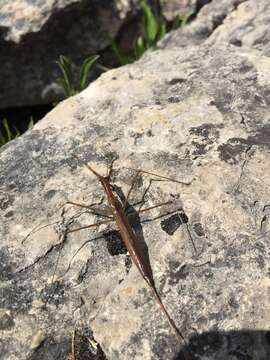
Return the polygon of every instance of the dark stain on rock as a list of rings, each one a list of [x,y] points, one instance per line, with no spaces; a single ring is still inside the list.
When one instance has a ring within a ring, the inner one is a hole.
[[[187,278],[190,272],[190,266],[186,265],[187,264],[181,265],[179,262],[175,261],[170,261],[169,264],[170,273],[169,274],[169,279],[168,281],[169,285],[173,286],[178,283],[181,278],[182,280]]]
[[[31,306],[34,294],[34,289],[30,283],[24,284],[19,284],[19,280],[17,283],[13,282],[7,286],[0,288],[0,308],[12,310],[23,313],[27,311]]]
[[[194,135],[199,140],[193,140],[191,143],[195,149],[193,152],[193,155],[201,155],[206,154],[210,146],[214,144],[214,143],[219,137],[219,133],[218,129],[224,126],[220,125],[217,125],[209,123],[205,123],[200,126],[190,128],[189,131],[190,135]]]
[[[226,144],[219,145],[217,149],[219,153],[219,158],[223,161],[224,161],[233,165],[235,165],[239,163],[241,159],[241,156],[249,147],[246,140],[242,138],[232,138],[228,140]]]
[[[229,139],[226,143],[219,146],[217,150],[219,151],[219,155],[220,159],[226,162],[234,165],[239,163],[241,155],[248,150],[251,146],[256,145],[270,149],[270,125],[266,124],[256,131],[253,135],[248,135],[247,139],[241,138],[233,138]]]
[[[162,230],[166,232],[169,235],[173,235],[178,228],[183,224],[189,223],[188,222],[189,220],[187,216],[184,212],[185,211],[181,211],[161,221],[161,226]]]
[[[223,127],[223,125],[218,125],[209,123],[205,123],[200,126],[196,127],[192,127],[189,129],[189,133],[192,135],[197,135],[195,136],[201,137],[205,139],[209,139],[209,137],[215,137],[217,140],[219,137],[219,133],[218,129]]]
[[[42,290],[40,296],[42,301],[46,304],[53,304],[57,306],[60,304],[64,303],[66,298],[65,291],[66,293],[66,286],[62,283],[60,281],[56,281],[54,282],[46,285]]]
[[[107,232],[103,235],[106,240],[106,244],[108,251],[110,254],[110,255],[114,256],[127,253],[127,250],[125,245],[118,231],[114,230]]]
[[[195,156],[199,155],[203,155],[207,153],[207,145],[208,147],[209,143],[201,143],[193,141],[191,142],[192,146],[196,149],[191,153]]]
[[[247,139],[246,141],[248,145],[256,145],[265,147],[269,149],[270,147],[270,124],[267,124],[263,126],[253,135],[250,135]]]
[[[7,313],[3,314],[0,318],[0,330],[8,330],[12,329],[12,328],[15,324],[13,318],[8,314]]]
[[[201,223],[194,223],[192,226],[193,230],[198,237],[202,237],[205,236],[205,232],[204,231]]]
[[[182,99],[178,96],[172,96],[174,95],[168,97],[168,102],[171,103],[179,103],[181,100]]]

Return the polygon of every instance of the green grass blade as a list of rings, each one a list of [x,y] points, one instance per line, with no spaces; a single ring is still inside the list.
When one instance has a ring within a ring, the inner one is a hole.
[[[183,21],[181,16],[179,14],[174,17],[171,27],[171,30],[175,30],[181,26],[182,25],[182,21]]]
[[[21,135],[19,131],[18,131],[16,127],[14,128],[15,130],[15,135],[14,133],[13,138],[17,138]]]
[[[11,133],[10,127],[8,123],[6,118],[3,119],[3,124],[7,137],[6,136],[7,141],[8,141],[12,140],[13,136],[12,135],[12,131]]]
[[[191,11],[186,14],[182,16],[178,15],[176,15],[171,26],[171,30],[175,30],[180,27],[185,26],[193,13],[192,11]]]
[[[166,25],[165,21],[161,20],[160,25],[158,37],[157,41],[158,40],[159,40],[163,38],[166,34],[167,32]]]
[[[193,12],[191,11],[189,12],[182,17],[181,26],[185,26],[189,20],[190,18],[193,14]]]
[[[143,0],[141,4],[143,12],[144,22],[144,35],[148,46],[150,46],[154,43],[156,38],[159,31],[159,26],[158,17],[153,14],[151,7],[145,2],[147,1]]]
[[[62,77],[57,79],[58,83],[62,86],[66,97],[72,96],[74,93],[74,89],[72,85],[71,72],[71,64],[70,60],[66,57],[62,55],[59,56],[59,61],[56,61],[56,62],[62,73]]]
[[[85,87],[87,79],[90,69],[94,63],[99,57],[99,55],[92,55],[94,56],[90,56],[85,59],[81,67],[80,72],[79,82],[80,90],[83,90]]]
[[[0,146],[5,145],[3,144],[7,143],[7,139],[5,137],[2,133],[1,131],[0,134]]]
[[[135,58],[138,59],[140,58],[145,51],[146,49],[143,38],[141,36],[137,38],[134,48]]]
[[[110,68],[108,68],[108,67],[101,64],[96,64],[96,67],[105,72],[109,71],[110,70],[112,69]]]
[[[34,120],[33,116],[30,116],[30,119],[28,125],[28,129],[32,129],[34,125]]]

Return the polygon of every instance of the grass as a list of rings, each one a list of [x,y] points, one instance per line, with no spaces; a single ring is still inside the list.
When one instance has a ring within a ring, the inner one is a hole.
[[[127,53],[123,51],[115,39],[114,39],[109,35],[107,35],[110,45],[118,62],[120,66],[128,64],[133,62],[139,59],[143,54],[147,50],[151,48],[154,49],[159,41],[169,32],[178,28],[185,25],[192,14],[193,13],[189,13],[183,16],[177,15],[170,24],[168,23],[163,16],[161,10],[154,12],[145,0],[141,1],[141,7],[143,16],[143,20],[142,35],[137,38],[135,42],[131,51]]]
[[[2,121],[2,130],[0,130],[0,147],[10,141],[20,136],[21,135],[19,131],[18,131],[15,126],[14,128],[9,124],[7,119],[5,117]],[[33,117],[31,115],[28,125],[28,129],[30,129],[33,127],[34,123]]]
[[[59,61],[56,62],[62,74],[62,76],[57,79],[57,81],[63,89],[66,98],[67,98],[76,94],[83,90],[87,85],[87,81],[90,70],[93,65],[99,57],[99,55],[95,55],[89,56],[84,60],[80,68],[79,77],[77,80],[74,77],[72,69],[72,64],[70,60],[65,56],[61,55],[59,58]]]
[[[184,16],[177,15],[172,22],[168,23],[164,18],[160,9],[155,11],[148,5],[146,0],[141,0],[141,7],[143,19],[142,34],[136,39],[132,48],[128,53],[124,51],[113,37],[109,34],[107,34],[107,38],[119,65],[125,65],[133,62],[139,59],[147,49],[155,49],[157,42],[161,39],[170,31],[185,25],[190,17],[191,13]],[[92,55],[87,57],[83,62],[80,68],[78,78],[75,79],[73,68],[75,68],[70,59],[61,54],[56,62],[62,74],[57,79],[58,84],[62,87],[64,94],[66,98],[75,95],[86,88],[90,71],[100,55]],[[1,146],[21,135],[19,131],[14,127],[11,126],[6,118],[3,118],[0,130],[0,146]],[[95,65],[103,71],[110,70],[106,66],[99,64]],[[30,117],[30,120],[28,124],[28,129],[32,128],[34,124],[33,117]]]

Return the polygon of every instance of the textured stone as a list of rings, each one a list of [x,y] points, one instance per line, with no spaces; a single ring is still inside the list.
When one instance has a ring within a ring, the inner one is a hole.
[[[1,4],[0,17],[0,56],[1,68],[0,75],[1,79],[0,108],[28,105],[45,104],[63,97],[62,91],[56,80],[59,75],[59,70],[55,63],[61,55],[66,55],[75,63],[74,72],[87,56],[99,53],[108,46],[108,40],[104,34],[110,33],[112,37],[116,36],[122,25],[134,17],[139,0],[117,0],[113,1],[79,0],[42,1],[30,0],[17,0],[13,1],[3,0]]]
[[[162,0],[160,1],[162,8],[163,14],[167,20],[172,21],[177,15],[184,16],[188,14],[196,13],[196,10],[198,6],[200,6],[201,1],[195,0]]]
[[[73,74],[77,74],[84,59],[89,55],[106,54],[105,58],[108,62],[113,56],[107,49],[109,45],[107,34],[114,38],[120,34],[122,39],[121,44],[129,49],[131,44],[138,35],[138,17],[140,0],[105,0],[101,1],[93,0],[64,0],[56,1],[48,0],[44,1],[30,0],[2,0],[0,11],[0,61],[1,65],[0,74],[1,81],[0,90],[0,108],[4,108],[45,104],[56,101],[63,98],[63,92],[56,80],[60,74],[56,63],[60,55],[65,55],[73,61]],[[169,5],[167,0],[164,4],[165,17],[170,18],[178,13],[184,14],[195,9],[194,1],[182,0]],[[105,64],[110,66],[110,62]]]
[[[129,203],[138,203],[146,190],[145,207],[172,200],[172,204],[156,208],[133,219],[133,225],[139,240],[146,243],[157,289],[177,326],[185,336],[193,359],[238,359],[267,360],[270,353],[269,328],[270,314],[269,301],[270,275],[269,270],[270,198],[270,138],[269,117],[270,61],[265,46],[238,46],[231,44],[225,34],[221,36],[218,26],[204,43],[184,48],[174,46],[148,53],[137,63],[107,72],[80,94],[61,103],[29,132],[1,148],[0,163],[0,194],[4,204],[0,207],[1,221],[0,359],[65,359],[71,350],[71,341],[74,328],[79,332],[75,337],[76,351],[82,353],[81,359],[151,359],[173,360],[182,359],[181,346],[152,296],[151,292],[120,244],[113,224],[62,235],[65,230],[93,223],[102,218],[84,209],[62,204],[69,200],[103,207],[106,202],[97,180],[74,155],[104,174],[111,157],[118,155],[112,180],[126,195],[135,172],[129,168],[140,168],[179,180],[189,185],[166,181],[150,181],[154,176],[143,175],[136,183]],[[41,331],[45,338],[37,349],[32,348],[34,340]],[[235,15],[240,14],[241,6],[255,6],[255,0],[238,6]],[[260,6],[266,17],[269,8]],[[85,353],[86,344],[94,348]],[[231,30],[224,25],[224,32]]]
[[[208,3],[210,4],[205,4],[197,15],[195,20],[187,26],[179,29],[169,34],[161,41],[160,46],[161,48],[168,47],[168,48],[175,47],[184,47],[192,45],[198,45],[211,38],[212,33],[216,34],[216,30],[222,28],[222,24],[227,21],[227,19],[235,16],[241,27],[243,21],[237,12],[242,3],[248,2],[245,0],[213,0]],[[257,2],[258,5],[254,2],[252,2],[253,6],[257,7],[261,3],[268,7],[267,2],[263,1],[264,2]],[[242,28],[248,30],[247,23]],[[232,31],[229,25],[226,30]],[[222,36],[226,36],[225,31]]]

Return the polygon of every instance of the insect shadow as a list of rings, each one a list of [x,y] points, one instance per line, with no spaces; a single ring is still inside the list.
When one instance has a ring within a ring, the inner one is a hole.
[[[189,351],[192,355],[192,359],[200,360],[204,359],[215,360],[266,360],[270,359],[270,331],[243,329],[224,332],[226,331],[214,331],[204,332],[201,334],[197,334],[191,337],[187,346]],[[184,360],[183,354],[181,352],[175,356],[173,360]]]

